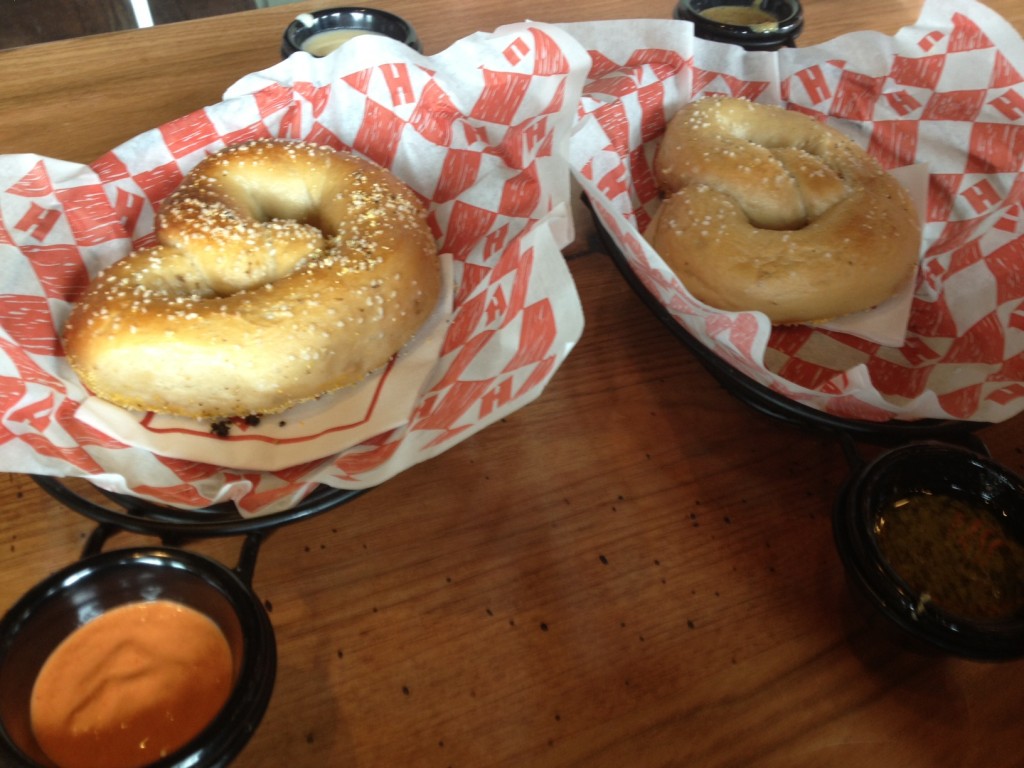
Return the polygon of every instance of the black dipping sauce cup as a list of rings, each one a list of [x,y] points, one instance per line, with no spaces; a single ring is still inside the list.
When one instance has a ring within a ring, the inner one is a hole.
[[[396,40],[419,52],[423,51],[421,43],[413,27],[406,21],[400,17],[385,11],[363,7],[339,7],[319,10],[298,16],[285,30],[281,47],[281,55],[284,59],[301,50],[304,43],[319,33],[335,30],[346,30],[376,33]]]
[[[674,18],[692,22],[697,37],[718,42],[735,44],[752,51],[769,51],[787,47],[794,47],[796,39],[802,31],[804,22],[800,0],[762,0],[754,4],[740,0],[679,0],[673,14]],[[746,9],[759,9],[775,19],[775,23],[768,26],[728,23],[713,20],[702,14],[713,8],[732,7]]]
[[[878,518],[897,501],[919,494],[933,494],[962,500],[979,510],[988,509],[998,518],[1007,537],[1024,544],[1024,482],[1012,472],[973,449],[939,442],[911,443],[883,453],[852,476],[834,508],[833,527],[837,547],[853,589],[889,621],[907,647],[985,661],[1008,660],[1024,656],[1024,615],[1018,610],[998,619],[975,619],[952,615],[914,590],[884,554],[877,533]]]
[[[161,599],[179,602],[206,615],[222,630],[233,657],[234,676],[230,696],[218,715],[193,740],[174,753],[151,764],[163,768],[174,766],[225,766],[243,749],[258,725],[269,703],[276,673],[276,645],[269,617],[247,582],[252,574],[239,573],[203,556],[171,547],[128,548],[90,555],[48,577],[23,596],[0,621],[0,765],[24,767],[51,766],[32,735],[30,719],[30,697],[35,680],[46,659],[65,638],[89,620],[119,606],[134,602]]]

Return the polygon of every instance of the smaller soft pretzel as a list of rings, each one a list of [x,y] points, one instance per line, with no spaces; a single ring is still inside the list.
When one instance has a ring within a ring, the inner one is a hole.
[[[655,178],[667,196],[644,235],[696,298],[721,310],[761,311],[778,324],[821,321],[875,306],[896,293],[915,270],[920,246],[920,224],[907,192],[852,140],[809,116],[736,98],[709,97],[687,105],[672,118],[655,156]]]

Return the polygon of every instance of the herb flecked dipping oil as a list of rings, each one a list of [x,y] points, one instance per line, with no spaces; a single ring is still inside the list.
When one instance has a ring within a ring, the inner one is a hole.
[[[874,534],[879,548],[891,567],[920,598],[949,614],[972,620],[1002,620],[1024,613],[1024,544],[1007,529],[1004,512],[979,502],[936,493],[916,493],[899,498],[879,513],[874,522]]]

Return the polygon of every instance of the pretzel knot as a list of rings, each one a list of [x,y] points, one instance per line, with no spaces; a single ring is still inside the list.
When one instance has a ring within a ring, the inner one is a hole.
[[[357,156],[310,143],[268,139],[230,146],[202,160],[165,202],[157,218],[157,246],[136,251],[101,273],[73,308],[63,337],[68,361],[85,384],[99,397],[128,408],[215,419],[275,412],[359,381],[388,362],[413,336],[432,311],[440,292],[440,268],[434,240],[418,197],[387,170]]]
[[[734,311],[761,311],[778,324],[820,321],[870,308],[895,294],[915,271],[920,245],[920,224],[907,192],[851,139],[807,115],[731,97],[708,97],[685,106],[671,119],[655,157],[655,179],[666,197],[644,235],[695,298],[717,308]]]

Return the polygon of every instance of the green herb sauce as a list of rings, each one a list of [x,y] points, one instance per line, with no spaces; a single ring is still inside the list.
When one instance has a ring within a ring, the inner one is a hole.
[[[1004,619],[1024,612],[1024,544],[1010,534],[1001,520],[1002,512],[982,504],[939,494],[915,494],[896,501],[876,519],[874,531],[879,547],[891,566],[922,599],[951,614],[967,619]]]

